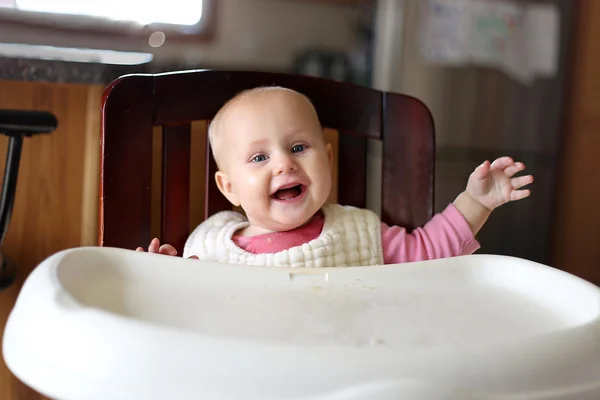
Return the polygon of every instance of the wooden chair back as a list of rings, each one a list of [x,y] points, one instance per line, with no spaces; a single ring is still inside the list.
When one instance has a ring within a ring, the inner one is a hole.
[[[147,247],[154,233],[165,243],[173,244],[181,254],[186,238],[194,227],[190,225],[190,214],[197,205],[191,195],[203,187],[204,207],[198,220],[232,207],[219,191],[214,181],[216,166],[208,143],[194,144],[195,121],[209,121],[225,102],[241,91],[260,86],[279,85],[304,93],[313,102],[323,126],[339,132],[336,155],[338,176],[337,201],[341,204],[365,208],[367,189],[367,139],[383,141],[382,190],[381,218],[384,222],[403,226],[410,229],[423,225],[433,214],[434,146],[434,127],[430,112],[423,103],[411,97],[321,78],[276,73],[196,70],[169,73],[127,75],[112,82],[105,90],[102,106],[102,154],[101,158],[100,245],[132,249],[138,246]],[[196,176],[198,159],[205,163],[205,177]],[[157,163],[157,145],[162,149]],[[205,154],[192,154],[195,149],[200,149]]]

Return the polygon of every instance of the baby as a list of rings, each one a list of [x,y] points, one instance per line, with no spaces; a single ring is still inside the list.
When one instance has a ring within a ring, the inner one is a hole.
[[[525,166],[506,156],[491,162],[485,161],[470,175],[466,188],[443,212],[434,216],[427,224],[408,233],[403,227],[391,226],[381,222],[376,214],[368,210],[334,204],[326,204],[332,185],[332,147],[325,141],[322,127],[312,104],[303,94],[281,87],[268,87],[249,90],[237,95],[221,108],[209,126],[209,137],[213,153],[219,169],[215,176],[218,188],[233,205],[241,207],[246,215],[231,211],[217,213],[198,226],[186,241],[183,257],[251,265],[305,267],[363,266],[408,262],[471,254],[480,247],[475,237],[494,209],[510,201],[516,201],[529,196],[530,191],[522,188],[534,181],[532,175],[515,177]],[[178,255],[172,246],[153,239],[147,251],[169,255]]]

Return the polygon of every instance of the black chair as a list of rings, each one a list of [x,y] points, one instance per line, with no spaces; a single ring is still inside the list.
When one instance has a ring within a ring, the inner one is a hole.
[[[0,197],[0,248],[3,243],[7,233],[14,203],[23,138],[39,134],[50,133],[56,130],[58,122],[55,116],[50,112],[15,110],[0,110],[0,133],[9,138],[8,149],[6,157],[4,175]],[[7,288],[16,278],[17,265],[0,252],[0,290]]]

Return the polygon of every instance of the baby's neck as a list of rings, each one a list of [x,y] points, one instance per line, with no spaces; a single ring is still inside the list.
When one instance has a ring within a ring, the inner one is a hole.
[[[259,226],[256,226],[251,224],[245,228],[242,229],[236,232],[235,235],[240,236],[256,236],[271,233],[275,232],[274,231],[268,230]]]
[[[234,233],[237,236],[255,236],[273,233],[280,232],[267,229],[258,225],[251,224],[250,225]],[[288,232],[302,227],[308,224],[315,218],[314,214],[309,220],[302,224],[287,230]]]

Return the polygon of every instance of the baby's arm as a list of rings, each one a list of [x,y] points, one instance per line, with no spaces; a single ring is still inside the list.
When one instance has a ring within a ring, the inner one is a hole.
[[[393,264],[436,259],[471,254],[480,247],[472,232],[470,227],[466,220],[454,205],[450,204],[444,211],[436,215],[422,227],[415,229],[410,233],[400,226],[389,226],[384,223],[381,224],[381,234],[384,259],[384,264]]]
[[[491,165],[487,160],[470,175],[466,190],[459,195],[454,202],[441,213],[434,216],[427,224],[409,233],[403,228],[382,223],[381,228],[382,241],[385,264],[400,263],[436,259],[471,254],[481,247],[475,237],[494,209],[505,203],[525,198],[530,195],[530,190],[518,190],[534,181],[532,176],[513,177],[516,173],[524,169],[523,163],[515,163],[509,156],[495,160]]]

